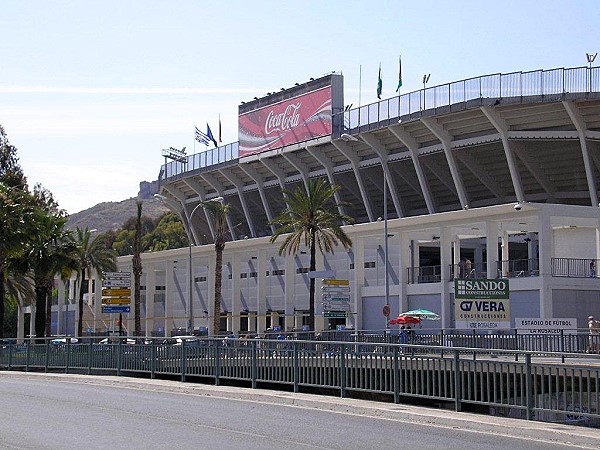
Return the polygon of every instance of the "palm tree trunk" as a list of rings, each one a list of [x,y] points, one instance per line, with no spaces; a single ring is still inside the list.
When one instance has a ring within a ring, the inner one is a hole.
[[[52,283],[49,279],[45,286],[46,291],[45,294],[46,298],[45,329],[45,336],[49,338],[52,334],[51,328],[52,308]]]
[[[310,279],[309,302],[309,326],[311,331],[315,331],[315,278],[311,277]],[[310,260],[310,266],[309,270],[313,273],[316,269],[316,246],[315,239],[316,235],[314,231],[311,231],[311,237]]]
[[[84,266],[81,271],[80,292],[78,303],[78,314],[77,335],[78,337],[82,336],[83,314],[83,308],[84,286],[86,270]]]
[[[218,237],[215,243],[216,258],[215,271],[215,293],[213,317],[213,335],[216,336],[220,333],[221,309],[222,273],[222,265],[223,259],[224,241],[221,242],[222,238]]]
[[[5,302],[5,276],[4,269],[2,265],[0,265],[0,339],[4,338],[4,330]]]
[[[35,332],[36,338],[41,338],[45,337],[46,325],[46,303],[47,299],[46,290],[44,283],[40,283],[36,282],[35,285]]]

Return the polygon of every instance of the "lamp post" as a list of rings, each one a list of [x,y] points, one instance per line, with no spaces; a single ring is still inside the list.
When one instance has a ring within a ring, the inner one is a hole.
[[[428,83],[431,74],[426,74],[424,75],[423,76],[423,110],[427,109],[426,108],[426,100],[425,102],[426,94],[426,84]]]
[[[383,210],[384,232],[384,267],[385,275],[384,279],[385,285],[385,302],[386,310],[389,311],[389,282],[388,249],[388,221],[387,198],[388,183],[387,176],[387,172],[383,166],[382,162],[383,176]],[[345,133],[340,136],[342,140],[349,142],[359,142],[359,139],[349,134]],[[385,326],[386,330],[389,329],[388,321],[386,316],[386,322]],[[370,147],[372,146],[367,142],[365,142]]]
[[[589,79],[589,88],[590,94],[592,91],[592,73],[591,68],[592,70],[592,64],[595,60],[597,55],[597,53],[593,54],[589,53],[586,53],[586,58],[589,65],[589,71],[588,69]]]
[[[215,197],[217,198],[201,202],[194,207],[188,216],[184,207],[177,208],[181,214],[182,211],[187,217],[188,225],[186,228],[186,232],[188,239],[188,319],[187,328],[189,333],[193,335],[194,327],[193,302],[193,282],[192,275],[193,277],[192,262],[192,220],[194,215],[198,208],[205,207],[207,202],[222,202],[224,197]],[[155,194],[155,198],[157,198],[165,204],[174,206],[177,205],[174,201],[160,194]]]

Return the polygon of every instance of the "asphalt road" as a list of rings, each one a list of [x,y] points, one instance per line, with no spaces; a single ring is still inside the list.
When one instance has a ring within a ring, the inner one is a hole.
[[[0,372],[0,448],[5,449],[238,449],[386,449],[390,448],[431,449],[517,449],[598,448],[600,431],[555,424],[546,424],[364,401],[260,390],[195,385],[170,381],[107,377]]]

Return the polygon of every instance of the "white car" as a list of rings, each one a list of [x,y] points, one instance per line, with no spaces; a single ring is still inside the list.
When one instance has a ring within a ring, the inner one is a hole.
[[[57,339],[54,339],[50,342],[54,345],[65,345],[67,342],[67,338],[55,338]],[[71,336],[69,343],[73,344],[79,342],[79,339],[72,337]]]

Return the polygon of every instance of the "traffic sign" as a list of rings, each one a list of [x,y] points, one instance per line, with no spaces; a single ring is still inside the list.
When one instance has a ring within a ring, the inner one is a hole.
[[[323,310],[326,311],[350,311],[352,306],[348,303],[340,302],[323,302]]]
[[[114,278],[112,279],[119,278],[131,278],[131,273],[129,272],[104,272],[103,274],[105,279]]]
[[[128,305],[132,302],[130,297],[103,297],[102,300],[102,304],[105,305]]]
[[[328,318],[347,318],[348,316],[348,312],[342,311],[324,311],[323,313],[323,317]]]
[[[102,297],[113,297],[130,296],[131,294],[131,289],[129,288],[106,288],[102,289]]]
[[[329,285],[325,285],[320,288],[324,292],[350,292],[350,288],[349,286]]]
[[[323,301],[329,300],[328,301],[348,302],[350,301],[350,297],[349,295],[337,294],[323,294]]]
[[[349,286],[349,280],[333,279],[323,279],[322,282],[323,285],[330,285],[345,286]]]
[[[105,279],[102,283],[102,287],[105,288],[130,288],[131,284],[131,280],[129,279],[111,279],[107,280]]]
[[[124,312],[129,313],[130,311],[130,306],[124,306],[106,305],[108,306],[102,305],[102,313],[122,313]]]

